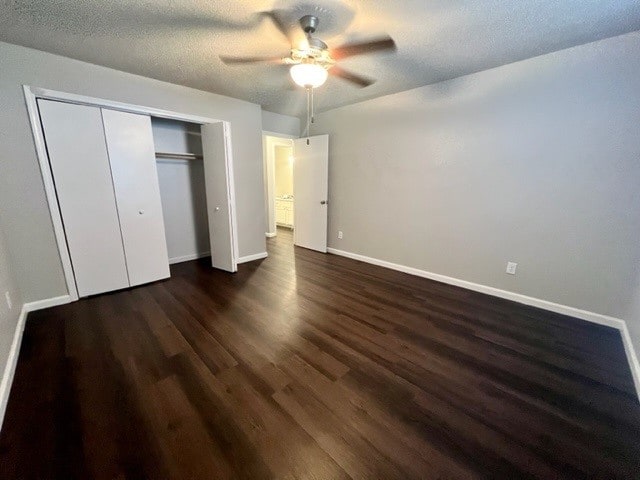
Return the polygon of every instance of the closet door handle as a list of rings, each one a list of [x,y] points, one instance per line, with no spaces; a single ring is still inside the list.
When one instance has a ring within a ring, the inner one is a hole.
[[[145,213],[144,210],[140,210],[138,211],[139,215],[143,215]]]

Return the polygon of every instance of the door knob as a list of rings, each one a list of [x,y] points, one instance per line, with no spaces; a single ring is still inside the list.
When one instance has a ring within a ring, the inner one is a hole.
[[[328,204],[328,201],[327,200],[323,200],[319,203],[322,205],[324,205]]]
[[[218,206],[216,206],[214,210],[216,211],[220,211],[220,207]]]
[[[144,210],[139,210],[139,215],[143,215],[144,214]]]

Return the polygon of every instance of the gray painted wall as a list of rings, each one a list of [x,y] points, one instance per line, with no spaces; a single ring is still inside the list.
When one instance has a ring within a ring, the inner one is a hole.
[[[627,320],[637,348],[640,352],[640,300],[636,300],[640,286],[640,46],[640,31],[424,87],[319,114],[313,132],[330,134],[329,243],[332,247]],[[507,260],[519,263],[516,277],[505,274]],[[337,239],[338,230],[345,232],[342,241]]]
[[[181,258],[210,253],[208,222],[204,176],[204,165],[202,160],[167,159],[157,159],[157,168],[162,205],[166,239],[169,258],[172,263]],[[164,119],[152,118],[152,127],[156,152],[202,154],[202,144],[199,125]]]
[[[266,111],[262,111],[262,130],[266,132],[283,134],[286,135],[292,135],[298,138],[300,131],[300,119],[296,117],[284,115]]]
[[[261,143],[262,118],[260,106],[243,101],[154,80],[10,44],[0,43],[0,106],[0,204],[3,208],[6,240],[15,260],[15,275],[26,302],[67,294],[65,283],[51,223],[22,91],[23,84],[208,117],[231,122],[240,257],[265,251],[264,226],[264,212]]]
[[[9,252],[6,245],[2,228],[0,228],[0,379],[3,374],[13,339],[17,322],[23,305],[22,297],[17,287],[17,283],[13,275],[13,270]],[[5,292],[9,292],[12,302],[12,308],[9,309],[5,299]],[[2,422],[2,408],[0,408],[0,425]]]

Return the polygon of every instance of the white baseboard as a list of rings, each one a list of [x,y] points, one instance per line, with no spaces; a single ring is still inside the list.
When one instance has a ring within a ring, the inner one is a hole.
[[[632,375],[637,395],[640,402],[640,364],[636,355],[625,321],[621,319],[584,310],[492,287],[434,273],[419,269],[333,248],[327,248],[328,253],[337,255],[421,277],[456,286],[538,308],[584,320],[590,322],[618,329],[620,332]]]
[[[272,238],[277,236],[277,232],[265,232],[265,236],[269,238]]]
[[[39,310],[56,306],[66,304],[71,302],[71,297],[68,295],[61,295],[63,296],[54,297],[37,301],[29,302],[24,304],[23,308],[28,312]]]
[[[237,263],[239,264],[248,262],[265,258],[268,256],[267,252],[263,252],[261,253],[245,256],[238,258]]]
[[[200,253],[192,254],[181,256],[170,258],[169,259],[169,264],[174,264],[193,260],[205,257],[210,256],[210,252],[202,252]]]
[[[0,384],[0,431],[4,418],[12,384],[16,368],[23,334],[27,316],[29,312],[24,304],[19,315],[9,353]]]
[[[634,383],[639,398],[640,400],[640,363],[634,349],[632,341],[627,327],[626,322],[623,321],[623,327],[620,332],[622,338],[625,351],[630,367]]]
[[[23,304],[17,321],[12,342],[7,360],[0,383],[0,429],[1,429],[4,418],[17,363],[26,322],[28,314],[33,311],[69,303],[72,299],[68,294],[63,296],[55,297],[27,303]]]

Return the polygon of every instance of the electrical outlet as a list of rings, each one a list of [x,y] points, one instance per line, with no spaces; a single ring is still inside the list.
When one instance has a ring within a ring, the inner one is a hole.
[[[343,233],[342,231],[338,231],[338,239],[342,239],[343,237]]]
[[[509,262],[507,263],[506,272],[508,274],[515,275],[516,273],[517,263],[513,262]]]
[[[12,302],[10,294],[10,292],[8,291],[5,292],[5,297],[7,305],[10,311],[12,308]]]

